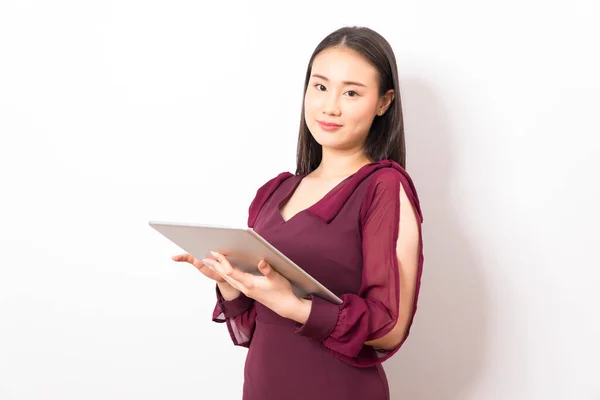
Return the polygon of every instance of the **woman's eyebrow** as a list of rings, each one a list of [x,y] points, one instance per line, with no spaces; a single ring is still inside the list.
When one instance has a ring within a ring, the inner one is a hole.
[[[343,81],[343,84],[348,85],[352,85],[361,87],[365,87],[367,86],[359,82],[353,81]],[[313,74],[312,77],[320,78],[321,79],[325,81],[329,81],[329,79],[322,75],[318,74]]]

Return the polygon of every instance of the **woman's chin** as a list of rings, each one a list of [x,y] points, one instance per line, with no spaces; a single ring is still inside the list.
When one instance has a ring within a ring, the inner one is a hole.
[[[313,138],[314,138],[316,142],[322,146],[329,147],[336,147],[343,146],[344,143],[341,139],[340,135],[336,135],[336,133],[332,132],[320,132],[316,135],[313,134]]]

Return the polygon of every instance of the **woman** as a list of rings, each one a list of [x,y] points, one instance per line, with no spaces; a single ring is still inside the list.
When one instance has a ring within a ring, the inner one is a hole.
[[[263,276],[256,276],[234,269],[223,255],[215,253],[209,258],[198,260],[187,254],[172,257],[176,261],[187,261],[217,283],[217,300],[213,320],[226,323],[234,344],[249,348],[245,367],[244,400],[315,399],[342,400],[361,399],[376,400],[389,398],[387,380],[381,364],[398,350],[406,338],[415,313],[423,262],[421,232],[422,216],[416,191],[411,179],[404,169],[405,151],[402,113],[395,56],[389,44],[383,37],[368,28],[346,27],[331,33],[315,49],[308,66],[299,134],[296,175],[284,171],[259,189],[249,209],[248,225],[342,299],[344,304],[337,305],[315,296],[300,299],[292,292],[290,283],[263,260],[258,266]]]

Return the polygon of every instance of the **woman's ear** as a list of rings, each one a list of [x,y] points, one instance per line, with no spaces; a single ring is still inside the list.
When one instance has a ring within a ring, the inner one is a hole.
[[[393,89],[390,89],[380,98],[379,103],[380,103],[378,109],[378,115],[383,115],[387,110],[391,104],[395,97],[395,93]]]

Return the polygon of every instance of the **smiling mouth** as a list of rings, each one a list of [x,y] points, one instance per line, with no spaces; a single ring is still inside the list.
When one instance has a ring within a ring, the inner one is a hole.
[[[317,120],[318,123],[321,128],[329,131],[336,130],[342,127],[342,125],[337,124],[333,123],[329,123]]]

